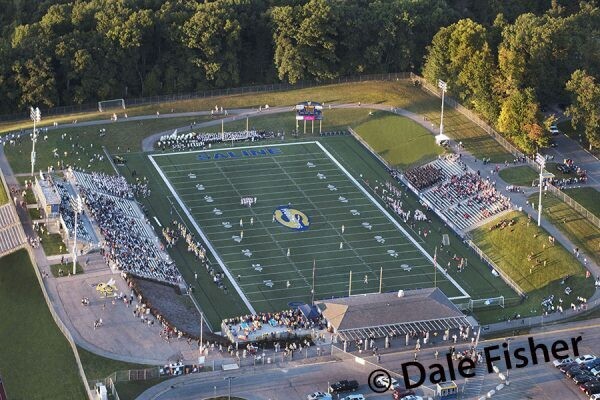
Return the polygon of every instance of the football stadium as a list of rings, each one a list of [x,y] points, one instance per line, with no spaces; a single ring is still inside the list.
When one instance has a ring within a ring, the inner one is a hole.
[[[0,35],[0,267],[0,400],[43,399],[365,400],[598,398],[600,391],[598,314],[600,279],[600,173],[597,120],[600,91],[596,53],[600,11],[594,3],[540,2],[495,4],[445,1],[335,2],[316,0],[295,2],[95,1],[83,2],[6,3]]]

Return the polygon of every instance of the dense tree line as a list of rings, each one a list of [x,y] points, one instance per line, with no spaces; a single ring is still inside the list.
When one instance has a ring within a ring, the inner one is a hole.
[[[217,0],[210,1],[188,0],[45,0],[29,2],[21,0],[0,0],[0,112],[5,113],[23,109],[31,104],[49,107],[97,101],[102,99],[188,92],[200,89],[279,81],[322,80],[350,74],[407,71],[420,71],[427,47],[438,30],[464,18],[470,18],[481,27],[472,39],[489,48],[477,50],[495,62],[496,44],[505,34],[499,25],[493,25],[499,13],[507,25],[523,13],[532,12],[519,26],[537,25],[537,18],[565,18],[543,14],[551,7],[551,0]],[[481,107],[491,107],[480,90],[469,88]],[[467,82],[473,78],[468,74],[481,74],[477,66],[460,78]],[[492,77],[482,76],[474,76],[479,85]],[[466,58],[485,64],[487,60],[479,60],[476,53]],[[506,74],[522,74],[506,67]],[[506,45],[510,51],[519,51],[511,46],[507,38]],[[572,8],[570,0],[560,0]],[[569,10],[564,13],[572,14],[578,10]],[[494,114],[495,109],[485,111]]]
[[[541,146],[547,145],[550,139],[548,129],[554,121],[552,117],[544,119],[541,109],[552,104],[571,104],[566,110],[575,125],[583,126],[589,143],[594,146],[600,146],[600,14],[600,10],[595,2],[582,2],[567,8],[553,1],[551,8],[542,14],[526,13],[519,15],[512,24],[500,13],[489,26],[470,19],[462,19],[438,30],[429,47],[423,71],[425,77],[432,82],[442,79],[447,81],[453,94],[495,126],[523,150],[531,153]]]

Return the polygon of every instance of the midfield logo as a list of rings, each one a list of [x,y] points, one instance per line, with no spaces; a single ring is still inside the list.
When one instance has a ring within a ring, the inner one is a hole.
[[[291,229],[303,231],[308,229],[310,225],[310,221],[307,215],[300,211],[286,206],[280,206],[275,209],[274,213],[274,217],[276,221],[285,226]]]

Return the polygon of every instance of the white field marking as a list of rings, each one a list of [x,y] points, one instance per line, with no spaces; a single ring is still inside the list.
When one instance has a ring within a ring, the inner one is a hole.
[[[234,150],[254,148],[275,147],[290,146],[305,144],[314,144],[318,142],[314,141],[306,141],[304,142],[293,142],[272,144],[245,146],[234,147],[213,149],[207,150],[196,150],[180,152],[165,153],[153,154],[147,156],[152,157],[166,156],[188,154],[200,153],[215,152],[221,152],[225,151]],[[252,158],[251,156],[247,158]]]
[[[317,146],[321,148],[325,154],[329,156],[331,159],[348,177],[361,191],[365,195],[370,199],[377,208],[379,208],[382,213],[387,216],[390,221],[412,242],[433,265],[433,259],[418,242],[415,241],[406,231],[389,213],[386,209],[381,206],[363,186],[359,184],[356,180],[331,154],[320,142],[315,142]],[[467,298],[471,296],[450,276],[448,274],[447,279],[455,285],[459,291],[463,294],[463,298]],[[445,276],[442,268],[438,265],[435,267]]]
[[[320,235],[322,236],[312,238],[309,240],[319,240],[329,238],[340,237],[337,235]],[[257,228],[255,229],[244,229],[247,238],[251,239],[252,237],[247,234],[251,234],[255,231],[259,231],[263,229]],[[225,237],[221,239],[212,239],[214,243],[219,242],[228,242],[232,239],[229,237]],[[298,238],[290,238],[288,239],[278,239],[279,242],[284,243],[290,241],[298,242]],[[222,225],[213,225],[212,227],[217,228],[222,227]],[[352,237],[354,234],[345,234],[346,237]],[[229,231],[223,233],[234,232],[236,230],[228,230]],[[394,230],[390,230],[386,232],[398,232]],[[205,228],[209,228],[211,225],[205,225]],[[324,245],[326,243],[319,243],[320,245]],[[308,244],[305,246],[312,246],[312,244]],[[304,248],[304,245],[301,245],[300,248]],[[383,248],[383,243],[379,245]],[[325,230],[330,231],[330,228]],[[378,233],[382,233],[379,230]],[[365,232],[366,235],[369,232]],[[410,244],[407,241],[406,244]],[[314,231],[319,231],[318,229]],[[367,238],[363,240],[368,240]]]
[[[377,244],[376,246],[358,247],[352,247],[356,250],[361,250],[380,249],[382,253],[378,254],[366,254],[362,257],[381,257],[387,254],[384,252],[393,247],[410,246],[410,243],[406,243],[402,245],[383,245]],[[332,250],[328,250],[324,251],[306,253],[311,255],[320,254],[324,254],[338,252],[342,252],[352,251],[352,249],[345,248],[341,250],[332,243]],[[295,247],[296,250],[304,250],[311,247],[319,246],[323,246],[323,244],[311,244],[309,245],[303,245]],[[418,254],[419,250],[417,249],[413,249],[409,251],[400,252],[402,251],[395,251],[399,256],[404,253],[417,252]],[[232,256],[238,254],[238,252],[234,252],[230,253],[222,253],[223,257]],[[260,250],[253,251],[253,255],[258,255],[262,252]],[[261,259],[260,257],[253,257],[252,260]],[[232,248],[226,245],[220,247],[227,248]],[[396,261],[401,261],[403,260],[396,259]],[[370,263],[364,262],[368,265]]]
[[[212,245],[204,233],[195,220],[190,214],[185,204],[179,197],[171,184],[155,161],[153,155],[148,155],[151,162],[167,186],[185,214],[200,236],[217,261],[244,303],[252,314],[256,314],[256,311],[237,283]]]

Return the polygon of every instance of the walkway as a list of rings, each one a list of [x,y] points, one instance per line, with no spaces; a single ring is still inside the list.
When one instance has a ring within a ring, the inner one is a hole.
[[[143,363],[162,363],[168,359],[164,354],[175,354],[182,349],[165,348],[164,343],[156,343],[157,340],[139,340],[139,338],[127,335],[123,342],[118,341],[117,349],[111,346],[111,351],[104,348],[121,335],[122,327],[116,324],[114,329],[105,329],[102,335],[92,335],[75,327],[65,308],[59,286],[69,286],[66,282],[81,282],[90,279],[98,280],[102,275],[98,270],[92,274],[85,274],[81,277],[62,278],[60,285],[55,278],[46,279],[48,292],[55,306],[57,312],[71,331],[76,342],[81,346],[95,353],[119,360]],[[199,128],[219,125],[222,121],[227,122],[248,118],[285,112],[290,112],[290,107],[273,107],[262,111],[255,109],[244,109],[228,110],[230,116],[197,124],[193,128]],[[361,106],[355,103],[330,105],[332,109],[343,108],[367,108],[393,112],[411,119],[427,129],[434,134],[438,133],[437,128],[420,116],[406,110],[375,104],[365,104]],[[525,196],[504,190],[507,184],[497,175],[490,175],[497,183],[498,190],[510,197],[516,205],[535,218],[536,211],[527,206]],[[480,170],[483,177],[497,165],[494,164],[483,165],[476,159],[468,153],[461,151],[463,155],[462,160],[474,170]],[[542,218],[542,226],[564,246],[569,250],[575,247],[566,237],[546,220]],[[19,185],[7,161],[2,147],[0,151],[0,165],[10,186]],[[147,151],[153,150],[153,145],[161,136],[173,132],[169,130],[146,137],[142,143],[142,150]],[[41,272],[49,272],[49,262],[41,249],[34,249],[37,264]],[[557,313],[547,317],[535,317],[527,318],[522,322],[525,326],[539,324],[542,319],[547,322],[564,318]],[[157,118],[168,118],[202,116],[210,115],[206,110],[198,112],[165,114]],[[25,210],[18,210],[27,235],[33,235],[33,230],[28,216]],[[489,331],[511,329],[512,325],[505,323],[489,325]],[[600,276],[600,267],[590,260],[588,267],[595,276]],[[132,117],[117,122],[154,119],[156,115]],[[97,121],[81,122],[77,126],[87,126],[110,123],[110,121]],[[590,300],[590,306],[595,306],[600,298],[598,290]],[[137,356],[137,354],[151,354],[155,357],[150,359]],[[181,132],[189,131],[190,126],[178,128]],[[49,130],[59,129],[65,125],[57,127],[49,127]],[[109,332],[115,333],[109,336]]]

